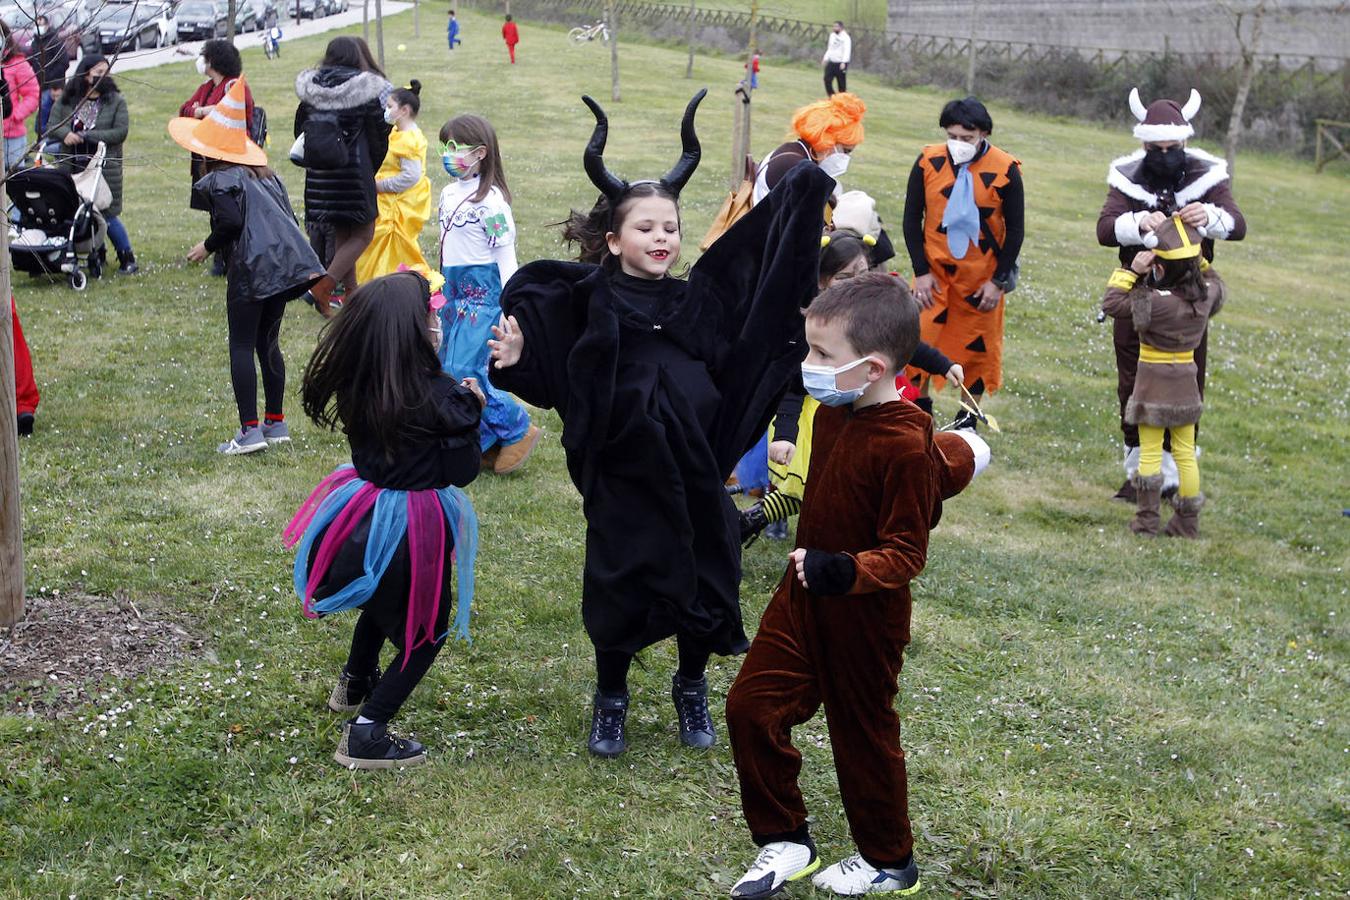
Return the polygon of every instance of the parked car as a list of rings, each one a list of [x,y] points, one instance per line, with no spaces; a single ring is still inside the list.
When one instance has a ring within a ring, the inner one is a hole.
[[[179,41],[199,40],[224,37],[228,30],[228,5],[210,0],[187,0],[177,9],[177,33]]]
[[[348,11],[349,7],[349,0],[328,0],[329,3],[330,13],[335,14]]]
[[[250,0],[237,0],[235,22],[235,33],[240,34],[254,31],[261,27],[261,22],[256,9]]]
[[[287,7],[287,18],[291,19],[302,18],[309,18],[314,19],[327,16],[329,12],[326,0],[289,0]]]
[[[119,4],[105,9],[86,30],[82,42],[85,53],[100,52],[106,55],[122,52],[162,46],[164,41],[160,23],[160,7],[149,4]]]

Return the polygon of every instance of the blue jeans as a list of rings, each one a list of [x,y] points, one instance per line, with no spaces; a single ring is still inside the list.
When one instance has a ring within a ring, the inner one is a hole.
[[[54,100],[50,89],[42,88],[40,104],[38,113],[37,130],[39,137],[45,132]]]
[[[6,171],[22,161],[28,145],[27,135],[4,138],[4,164]]]
[[[131,253],[132,248],[128,233],[118,217],[111,216],[106,219],[108,237],[119,256]]]

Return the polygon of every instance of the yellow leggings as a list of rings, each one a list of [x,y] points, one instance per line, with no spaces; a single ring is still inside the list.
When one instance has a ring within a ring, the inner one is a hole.
[[[1139,476],[1150,476],[1159,474],[1161,469],[1164,435],[1170,429],[1171,435],[1172,454],[1177,466],[1180,483],[1178,494],[1182,497],[1197,496],[1200,492],[1199,471],[1195,455],[1195,424],[1167,428],[1140,424],[1138,428],[1140,439],[1140,453],[1138,471]]]

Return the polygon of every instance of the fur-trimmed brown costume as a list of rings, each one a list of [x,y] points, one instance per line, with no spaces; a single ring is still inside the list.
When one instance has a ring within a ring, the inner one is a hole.
[[[1205,338],[1209,319],[1221,310],[1225,295],[1224,282],[1212,269],[1203,274],[1206,296],[1193,302],[1171,291],[1158,290],[1142,280],[1129,289],[1114,285],[1108,288],[1102,303],[1102,310],[1135,333],[1137,342],[1147,351],[1139,360],[1132,390],[1124,409],[1124,421],[1135,426],[1145,424],[1160,427],[1172,427],[1197,423],[1203,410],[1195,362],[1152,363],[1147,358],[1149,348],[1167,354],[1194,352]],[[1117,276],[1134,274],[1128,270],[1119,270]]]
[[[745,818],[757,843],[796,839],[806,830],[807,811],[797,781],[802,758],[791,742],[791,727],[807,722],[824,704],[843,803],[858,850],[874,866],[896,866],[909,855],[913,841],[907,809],[906,769],[894,702],[904,649],[910,638],[911,582],[925,568],[929,531],[939,523],[943,501],[961,491],[975,474],[975,458],[969,445],[954,433],[933,434],[931,417],[907,401],[899,400],[862,408],[820,407],[814,421],[813,450],[796,543],[807,550],[808,591],[790,565],[761,620],[760,628],[727,700],[727,722],[739,777]]]
[[[1242,240],[1246,232],[1246,222],[1231,193],[1228,170],[1225,161],[1196,148],[1187,147],[1185,166],[1177,184],[1171,188],[1154,185],[1144,167],[1144,151],[1140,150],[1112,162],[1108,170],[1109,192],[1099,216],[1096,232],[1100,245],[1119,248],[1120,265],[1128,267],[1135,254],[1144,249],[1138,223],[1143,214],[1158,210],[1170,216],[1193,201],[1212,207],[1215,227],[1209,228],[1201,246],[1203,258],[1213,261],[1215,239]],[[1118,374],[1118,393],[1121,426],[1126,446],[1139,446],[1138,430],[1126,415],[1127,402],[1134,391],[1139,352],[1139,339],[1128,317],[1115,319],[1113,336]],[[1202,333],[1195,349],[1195,372],[1198,392],[1203,396],[1207,349],[1206,335]]]

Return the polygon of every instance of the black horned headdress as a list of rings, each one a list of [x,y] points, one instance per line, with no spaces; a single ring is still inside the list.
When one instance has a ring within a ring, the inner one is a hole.
[[[706,88],[695,94],[686,107],[681,126],[682,154],[672,169],[658,180],[644,180],[631,183],[616,176],[607,167],[603,158],[608,132],[608,120],[604,111],[592,97],[583,95],[582,100],[590,109],[596,118],[596,126],[584,152],[584,168],[591,181],[608,200],[611,210],[617,208],[632,187],[644,183],[658,183],[676,197],[693,175],[700,161],[701,149],[695,130],[694,121],[697,108],[707,92]]]

